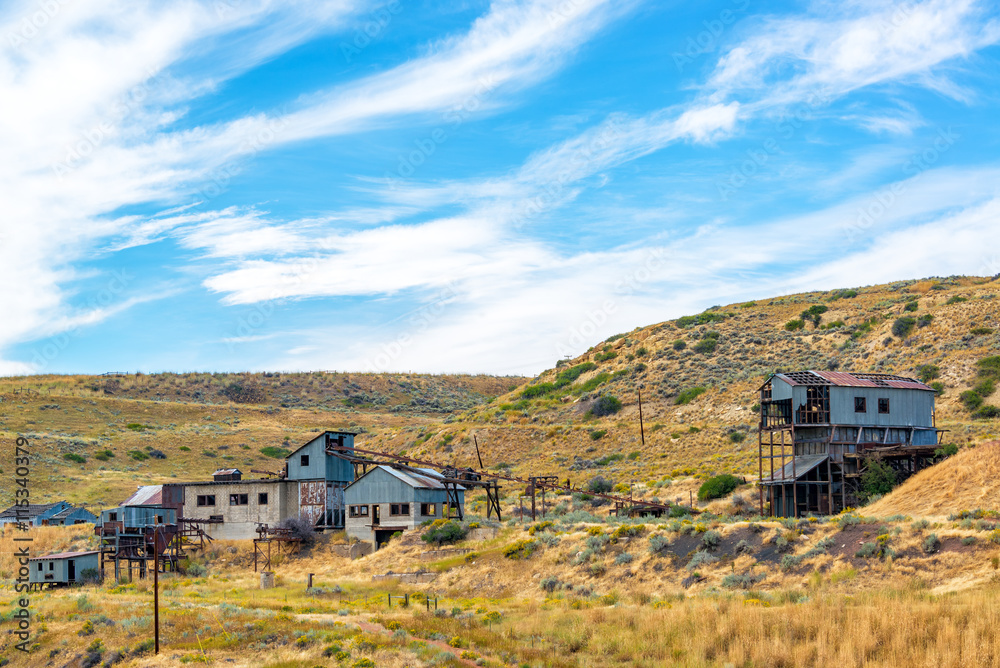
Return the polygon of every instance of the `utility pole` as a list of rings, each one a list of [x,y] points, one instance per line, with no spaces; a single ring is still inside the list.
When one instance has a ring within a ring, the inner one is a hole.
[[[154,654],[159,654],[159,613],[158,590],[158,565],[159,561],[158,540],[159,524],[154,526],[153,542],[154,568]]]
[[[644,436],[643,419],[641,398],[641,390],[637,390],[638,394],[639,418],[640,424],[640,428],[641,440],[643,447],[645,444]]]

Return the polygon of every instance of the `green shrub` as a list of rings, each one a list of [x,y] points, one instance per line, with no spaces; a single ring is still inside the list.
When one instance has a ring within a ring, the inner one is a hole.
[[[83,456],[75,453],[63,453],[63,459],[69,461],[76,463],[85,463],[87,459]]]
[[[821,304],[811,306],[800,314],[801,321],[809,321],[813,322],[814,327],[818,327],[821,321],[822,314],[828,311],[828,307]]]
[[[573,390],[578,393],[591,392],[612,377],[606,372],[601,372],[586,381]]]
[[[805,324],[804,320],[798,319],[794,319],[785,323],[784,329],[788,331],[795,331],[804,328]]]
[[[277,459],[283,459],[289,455],[291,451],[285,448],[274,446],[269,446],[261,448],[260,452],[266,456]]]
[[[938,366],[931,364],[926,364],[917,367],[918,378],[925,383],[940,377],[940,369]]]
[[[429,529],[425,530],[421,537],[426,543],[436,543],[439,547],[446,543],[455,543],[465,538],[467,531],[462,525],[454,521],[448,521],[441,524],[433,523]]]
[[[971,329],[970,328],[970,333],[977,336],[984,335],[988,335],[993,333],[995,331],[989,327],[976,327]]]
[[[744,441],[746,437],[745,433],[739,432],[731,432],[729,435],[729,440],[733,443],[740,443]]]
[[[722,581],[722,586],[729,589],[750,589],[760,582],[765,578],[765,574],[752,574],[754,573],[742,574],[730,573],[725,576]]]
[[[979,408],[983,402],[983,398],[978,393],[973,390],[969,390],[962,392],[959,396],[960,400],[967,410],[973,411]]]
[[[713,550],[718,547],[721,541],[721,536],[719,532],[714,530],[708,530],[702,536],[702,546],[708,550]]]
[[[130,423],[126,425],[127,429],[135,431],[143,431],[152,428],[149,426],[144,424],[138,423]]]
[[[616,413],[621,410],[622,404],[620,400],[611,395],[602,395],[593,403],[588,411],[588,414],[597,417],[602,417]]]
[[[641,458],[641,452],[639,451],[633,451],[628,454],[627,458],[631,461],[635,461]]]
[[[605,466],[616,461],[624,460],[624,455],[617,453],[612,453],[598,459],[594,460],[594,464],[598,466]]]
[[[680,351],[686,348],[686,341],[679,339],[672,342],[672,348],[676,351]]]
[[[520,397],[526,399],[530,399],[543,396],[556,389],[554,383],[541,383],[529,386],[520,392]]]
[[[1000,408],[990,405],[983,405],[973,413],[973,417],[977,419],[992,419],[1000,417]]]
[[[678,394],[675,400],[675,405],[686,405],[702,394],[706,392],[706,387],[693,387],[682,391]]]
[[[875,459],[868,459],[865,470],[862,474],[860,496],[865,500],[877,495],[885,495],[892,491],[898,481],[896,473],[888,463]]]
[[[941,542],[937,536],[938,535],[931,533],[924,541],[922,547],[923,551],[927,554],[932,554],[938,551],[941,546]]]
[[[916,301],[911,301],[906,303],[903,310],[906,312],[916,312],[919,308],[919,303]]]
[[[953,296],[946,301],[946,305],[956,304],[968,301],[967,297],[957,296]]]
[[[520,539],[509,545],[503,549],[503,555],[507,558],[514,560],[528,559],[536,551],[540,545],[538,541],[526,539]]]
[[[705,551],[697,551],[687,565],[686,570],[693,570],[699,566],[717,563],[719,558]]]
[[[649,539],[649,547],[648,549],[650,553],[655,555],[659,554],[668,548],[670,544],[668,539],[661,535],[652,535]]]
[[[127,452],[128,456],[137,461],[143,461],[149,459],[149,456],[145,452],[138,450],[132,450]]]
[[[972,389],[981,397],[984,398],[992,395],[995,391],[995,383],[993,378],[985,378]]]
[[[590,480],[587,486],[588,491],[594,493],[607,494],[612,490],[614,486],[613,482],[599,475]]]
[[[896,319],[892,327],[892,334],[896,337],[901,339],[906,337],[914,328],[916,325],[916,318],[905,316]]]
[[[938,448],[934,452],[935,456],[940,458],[944,458],[952,456],[958,453],[958,446],[954,444],[945,444]]]
[[[710,331],[703,336],[693,348],[694,351],[703,354],[708,355],[712,354],[717,346],[720,335],[718,331]]]
[[[722,474],[708,479],[698,490],[698,499],[703,501],[727,496],[735,490],[742,483],[739,479],[729,474]]]
[[[591,440],[599,440],[607,434],[607,430],[594,430],[589,433]]]

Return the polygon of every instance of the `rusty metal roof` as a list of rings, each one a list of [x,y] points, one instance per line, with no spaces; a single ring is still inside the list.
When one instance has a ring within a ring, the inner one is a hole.
[[[238,469],[234,468],[230,468],[228,469],[220,469],[216,471],[212,474],[213,476],[224,475],[230,475],[242,472]]]
[[[46,555],[38,557],[30,558],[29,561],[44,560],[58,559],[78,557],[96,554],[100,552],[95,550],[93,551],[65,552]]]
[[[154,505],[158,505],[162,504],[162,485],[149,485],[147,486],[140,486],[134,494],[119,505],[121,506]]]
[[[774,374],[791,385],[829,385],[843,387],[856,387],[910,389],[935,392],[934,389],[921,382],[911,378],[889,374],[857,372],[819,371],[812,370],[806,371]]]

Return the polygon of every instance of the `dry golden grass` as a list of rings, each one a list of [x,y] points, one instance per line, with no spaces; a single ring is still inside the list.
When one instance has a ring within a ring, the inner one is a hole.
[[[907,514],[915,516],[938,516],[954,514],[964,510],[1000,510],[1000,441],[993,441],[970,448],[966,448],[944,461],[913,476],[885,497],[864,509],[864,513],[879,515]]]

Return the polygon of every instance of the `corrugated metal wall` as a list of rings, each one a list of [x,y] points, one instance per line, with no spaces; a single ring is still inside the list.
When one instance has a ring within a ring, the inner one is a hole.
[[[914,426],[931,427],[933,422],[934,394],[928,391],[912,390],[893,388],[869,388],[831,387],[831,422],[841,424],[888,426]],[[868,410],[864,413],[855,413],[855,397],[865,397]],[[889,399],[890,411],[887,415],[878,412],[878,401],[881,397]]]

